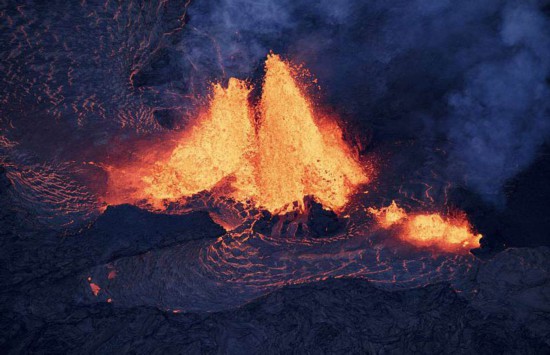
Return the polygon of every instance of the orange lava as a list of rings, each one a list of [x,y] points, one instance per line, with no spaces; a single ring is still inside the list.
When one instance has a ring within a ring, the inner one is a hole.
[[[260,106],[261,120],[258,135],[258,186],[261,193],[258,197],[260,204],[272,210],[276,210],[293,201],[301,201],[305,195],[313,195],[325,206],[337,209],[347,203],[347,198],[357,185],[367,180],[362,169],[353,159],[341,138],[342,134],[336,125],[320,125],[314,116],[311,104],[295,82],[291,68],[276,55],[270,55],[266,62],[266,71]]]
[[[90,282],[89,284],[92,292],[94,295],[95,296],[97,297],[101,289],[97,284]]]
[[[369,208],[368,211],[376,217],[378,223],[384,228],[388,228],[408,217],[403,208],[398,207],[394,200],[392,203],[387,207],[383,207],[379,209]]]
[[[134,189],[131,197],[135,200],[146,200],[158,206],[167,200],[174,200],[206,190],[213,190],[241,201],[251,201],[273,212],[282,212],[290,209],[294,202],[301,204],[304,196],[313,195],[325,206],[337,210],[345,205],[349,196],[359,184],[367,182],[367,176],[344,142],[341,131],[335,123],[323,117],[316,117],[310,101],[294,78],[297,74],[296,69],[275,54],[269,54],[265,64],[265,75],[260,102],[257,107],[252,107],[249,101],[250,85],[238,79],[230,78],[227,89],[218,84],[214,85],[209,107],[192,128],[182,136],[167,158],[158,160],[153,164],[142,163],[125,169],[110,169],[110,180],[124,181],[124,189],[131,185]],[[122,202],[111,188],[111,201]],[[116,188],[122,184],[111,181],[109,185]]]
[[[449,252],[468,252],[471,248],[476,248],[480,246],[479,241],[482,235],[474,233],[470,224],[464,214],[451,217],[443,217],[436,213],[418,213],[408,214],[393,201],[391,205],[377,210],[370,207],[369,212],[373,214],[380,226],[384,228],[397,227],[400,238],[405,241],[419,247],[434,247],[441,250]]]
[[[252,172],[250,159],[253,153],[254,129],[247,98],[250,90],[244,82],[231,78],[226,89],[219,84],[213,85],[213,94],[211,103],[207,113],[191,130],[189,136],[184,136],[167,161],[158,161],[148,175],[142,178],[146,185],[142,192],[145,196],[156,200],[169,199],[175,199],[205,190],[209,190],[225,178],[232,176],[237,189],[236,197],[242,198],[241,194],[252,196],[256,194]]]

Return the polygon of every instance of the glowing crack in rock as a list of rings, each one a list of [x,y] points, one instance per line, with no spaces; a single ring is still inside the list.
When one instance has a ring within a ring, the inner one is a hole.
[[[93,294],[93,295],[97,297],[100,291],[101,291],[101,287],[95,283],[93,283],[91,277],[88,277],[88,281],[90,289]]]

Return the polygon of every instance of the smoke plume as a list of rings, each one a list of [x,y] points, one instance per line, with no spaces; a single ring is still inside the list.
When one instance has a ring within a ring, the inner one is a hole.
[[[359,128],[372,127],[378,142],[396,139],[415,139],[427,146],[434,145],[447,151],[447,161],[439,173],[456,184],[464,184],[491,202],[501,202],[503,184],[532,162],[540,146],[549,136],[550,94],[548,84],[550,64],[550,26],[547,2],[486,0],[457,2],[436,0],[386,1],[306,2],[264,0],[260,1],[233,0],[192,4],[189,9],[190,25],[211,36],[218,50],[220,63],[226,76],[250,76],[270,49],[283,52],[295,60],[305,62],[319,78],[330,103],[351,118],[351,124]]]

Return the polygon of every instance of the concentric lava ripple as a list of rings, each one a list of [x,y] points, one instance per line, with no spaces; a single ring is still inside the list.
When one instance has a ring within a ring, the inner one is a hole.
[[[106,297],[111,297],[114,303],[126,306],[151,305],[168,309],[178,309],[184,311],[213,311],[236,307],[288,284],[305,283],[329,278],[354,277],[368,279],[379,288],[390,289],[412,288],[443,281],[451,282],[459,291],[478,261],[473,255],[437,254],[413,249],[394,249],[386,247],[384,239],[374,242],[375,236],[370,232],[360,235],[344,235],[328,239],[300,239],[272,237],[250,232],[238,233],[231,232],[214,241],[195,241],[179,246],[157,250],[139,256],[119,259],[109,264],[98,266],[86,272],[105,291],[102,297],[89,296],[89,302],[106,302]],[[89,295],[89,285],[85,284],[82,291]],[[116,269],[116,277],[110,278],[111,271]]]

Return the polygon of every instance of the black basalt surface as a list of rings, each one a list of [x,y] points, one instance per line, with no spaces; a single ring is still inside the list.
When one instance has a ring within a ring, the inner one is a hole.
[[[110,258],[143,253],[151,249],[165,247],[186,241],[217,237],[225,233],[224,229],[212,221],[208,213],[203,210],[182,215],[170,215],[150,212],[131,205],[119,205],[117,206],[109,206],[101,216],[94,222],[90,228],[77,237],[85,239],[91,244],[100,245],[106,258]],[[105,254],[107,249],[113,250],[111,254]],[[108,248],[108,244],[113,244]]]
[[[123,309],[106,304],[89,307],[68,307],[64,313],[46,320],[31,316],[24,318],[13,312],[2,314],[4,329],[8,328],[9,336],[2,348],[9,353],[41,353],[45,349],[50,353],[93,353],[114,354],[123,352],[140,354],[155,353],[226,353],[230,354],[273,353],[455,353],[463,354],[508,353],[538,354],[550,351],[549,345],[533,337],[525,328],[506,326],[504,318],[485,314],[473,308],[463,300],[446,284],[438,284],[418,289],[391,292],[379,290],[365,281],[349,279],[333,279],[322,282],[287,287],[234,310],[209,314],[173,314],[149,307]]]

